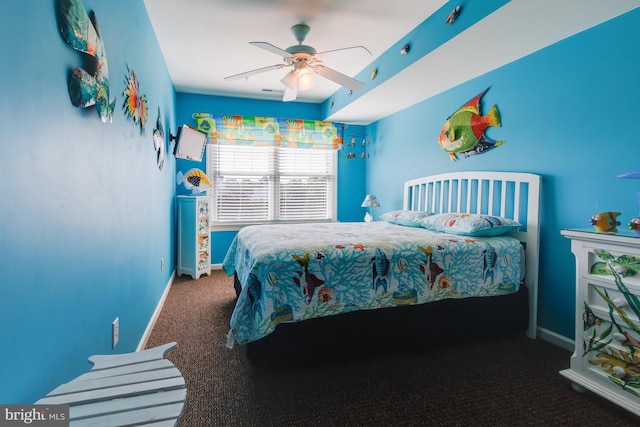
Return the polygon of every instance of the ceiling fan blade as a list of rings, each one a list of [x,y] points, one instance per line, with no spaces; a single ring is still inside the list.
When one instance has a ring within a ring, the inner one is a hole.
[[[321,52],[314,54],[313,57],[318,61],[325,62],[330,59],[331,60],[338,60],[336,59],[345,60],[357,60],[370,57],[372,56],[371,52],[363,46],[352,46],[354,47],[349,47]]]
[[[280,69],[286,66],[286,64],[277,64],[245,72],[230,76],[223,78],[226,80],[236,80],[242,78],[246,78],[251,76],[257,74],[277,69]]]
[[[286,58],[292,58],[293,56],[292,54],[278,47],[266,42],[250,42],[251,45],[258,47]]]
[[[354,91],[358,91],[364,87],[364,83],[343,74],[337,71],[327,67],[321,65],[317,65],[312,67],[313,71],[319,75],[338,84]]]
[[[282,101],[285,102],[293,101],[297,99],[297,92],[298,94],[297,87],[297,83],[293,88],[285,87],[284,95]]]

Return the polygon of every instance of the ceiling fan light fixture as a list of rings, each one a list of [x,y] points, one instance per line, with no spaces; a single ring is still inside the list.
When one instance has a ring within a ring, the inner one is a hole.
[[[314,77],[312,73],[305,67],[298,70],[298,90],[303,91],[310,89],[314,86]]]
[[[287,87],[291,89],[294,89],[296,84],[296,74],[295,70],[292,70],[284,76],[281,80],[282,83]]]
[[[285,87],[283,101],[290,101],[298,99],[298,93],[312,88],[315,84],[315,73],[321,77],[353,91],[359,90],[364,87],[364,83],[321,64],[329,54],[339,51],[357,51],[371,56],[371,52],[362,46],[355,46],[318,53],[314,47],[302,44],[310,29],[307,24],[294,25],[291,29],[298,44],[285,49],[280,48],[267,42],[250,42],[250,44],[280,56],[283,58],[283,63],[252,70],[226,77],[225,80],[234,80],[285,67],[294,67],[280,81]]]

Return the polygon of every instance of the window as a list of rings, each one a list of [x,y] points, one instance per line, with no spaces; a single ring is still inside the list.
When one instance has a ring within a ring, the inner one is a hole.
[[[267,147],[235,145],[209,144],[207,148],[207,174],[214,186],[207,193],[213,197],[214,210],[212,225],[215,227],[256,223],[279,222],[328,221],[335,219],[335,178],[336,150],[286,148],[274,146]]]

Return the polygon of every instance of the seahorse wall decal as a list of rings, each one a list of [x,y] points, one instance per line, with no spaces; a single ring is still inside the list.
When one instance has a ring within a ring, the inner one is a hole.
[[[69,77],[68,88],[72,105],[79,108],[85,108],[96,105],[98,114],[103,122],[112,122],[115,105],[115,97],[109,99],[109,82],[107,60],[103,42],[98,29],[97,19],[93,11],[89,17],[80,0],[58,0],[59,27],[64,40],[74,49],[90,56],[95,60],[95,64],[90,67],[92,72],[86,70],[80,67],[75,68]]]
[[[306,253],[303,257],[293,254],[291,255],[302,268],[303,266],[303,271],[298,271],[297,273],[299,277],[294,277],[293,280],[299,287],[304,297],[307,304],[310,304],[315,292],[316,288],[320,287],[324,284],[324,280],[319,279],[315,274],[309,273],[308,268],[310,258],[310,254]]]

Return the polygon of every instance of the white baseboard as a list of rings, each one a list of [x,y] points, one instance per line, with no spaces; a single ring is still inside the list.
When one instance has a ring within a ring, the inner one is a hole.
[[[537,330],[537,336],[541,339],[545,340],[566,350],[573,352],[575,349],[575,340],[567,338],[563,336],[551,331],[544,328],[538,327]]]
[[[211,269],[214,270],[222,270],[222,265],[221,263],[219,264],[211,264]]]
[[[140,351],[145,349],[146,345],[157,320],[160,314],[170,289],[176,276],[176,271],[174,270],[157,305],[155,310],[151,317],[143,335],[138,345],[136,351]]]

